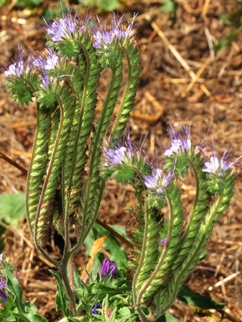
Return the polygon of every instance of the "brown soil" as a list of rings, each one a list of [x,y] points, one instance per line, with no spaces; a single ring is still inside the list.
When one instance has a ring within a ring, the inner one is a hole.
[[[242,12],[242,5],[236,0],[225,1],[177,0],[175,13],[166,13],[160,10],[160,1],[132,0],[123,3],[120,7],[120,13],[124,13],[127,19],[131,18],[134,12],[138,12],[137,24],[134,29],[141,53],[143,69],[137,95],[137,101],[129,127],[133,139],[138,141],[141,136],[147,134],[146,145],[149,153],[155,154],[157,149],[155,141],[165,147],[168,143],[167,129],[171,122],[177,129],[183,124],[191,124],[193,138],[198,142],[209,133],[209,138],[213,137],[216,151],[221,155],[227,148],[234,153],[234,160],[241,155],[242,137],[241,130],[242,116],[241,111],[242,85],[242,33],[238,35],[226,48],[216,51],[213,46],[218,43],[221,38],[232,34],[236,29],[235,25],[225,25],[219,15],[234,13],[234,17],[238,19]],[[226,312],[242,322],[242,234],[242,185],[238,170],[238,176],[230,208],[216,224],[207,248],[207,256],[186,279],[186,283],[194,290],[210,295],[220,302],[226,303]],[[3,255],[20,271],[20,281],[23,287],[25,298],[36,304],[40,314],[44,314],[50,322],[55,321],[59,316],[55,312],[55,285],[48,271],[49,266],[33,245],[24,219],[19,229],[8,227],[5,236],[6,247]],[[13,102],[3,85],[4,77],[2,67],[0,77],[0,151],[27,169],[30,161],[35,125],[35,105],[20,107]],[[0,9],[0,63],[5,64],[17,56],[18,43],[24,50],[40,51],[44,49],[44,30],[37,26],[43,7],[33,10],[15,9],[12,2]],[[105,193],[99,217],[108,224],[116,223],[124,225],[129,221],[129,214],[123,209],[134,202],[130,189],[110,182]],[[0,158],[0,193],[12,193],[25,191],[25,174]],[[212,315],[209,319],[201,316],[203,312],[194,312],[194,309],[177,301],[169,311],[182,321],[228,321],[228,319]],[[80,252],[76,263],[81,270],[86,262],[85,254]],[[56,2],[44,1],[43,6],[56,7]],[[191,199],[191,194],[187,186],[185,206]]]

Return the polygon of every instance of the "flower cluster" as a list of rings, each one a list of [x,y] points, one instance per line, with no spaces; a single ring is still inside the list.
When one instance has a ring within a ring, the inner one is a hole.
[[[217,175],[219,177],[224,176],[222,175],[232,167],[234,163],[229,161],[230,155],[225,152],[222,157],[220,161],[215,154],[215,152],[209,159],[209,161],[205,162],[204,165],[203,171],[208,173]]]
[[[94,49],[101,49],[105,51],[109,54],[108,50],[116,38],[122,45],[130,36],[130,32],[134,25],[134,20],[137,15],[134,15],[132,21],[124,31],[122,28],[123,20],[123,16],[119,19],[113,14],[111,29],[107,30],[106,25],[102,25],[98,17],[96,20],[89,14],[84,20],[79,17],[77,13],[73,17],[69,12],[63,15],[60,19],[56,19],[52,22],[45,22],[47,28],[46,32],[50,43],[58,43],[67,40],[71,41],[60,49],[58,49],[58,53],[60,53],[65,57],[72,57],[79,52],[77,51],[75,43],[84,34],[92,39]],[[35,73],[36,66],[40,71],[42,86],[48,87],[50,83],[49,77],[47,72],[54,69],[61,60],[61,56],[57,55],[54,51],[47,47],[47,54],[46,58],[39,56],[34,56],[31,52],[29,59],[25,62],[23,58],[23,53],[20,49],[18,61],[11,63],[6,69],[4,73],[6,77],[22,77],[25,73]]]
[[[22,52],[19,48],[19,60],[16,62],[14,62],[7,67],[4,73],[5,77],[10,77],[12,76],[21,77],[24,71],[24,62],[22,54],[23,54],[23,50]]]
[[[134,152],[132,144],[130,138],[129,134],[126,139],[122,144],[118,143],[117,145],[112,148],[109,148],[105,149],[104,154],[105,160],[106,158],[105,166],[113,166],[123,164],[124,162],[132,159],[134,155]]]
[[[164,155],[169,157],[174,154],[176,155],[180,152],[189,152],[189,151],[191,148],[190,129],[190,127],[186,126],[182,126],[180,133],[178,135],[172,126],[170,126],[169,133],[171,140],[171,144],[170,148],[165,151]]]
[[[164,194],[165,190],[177,175],[176,173],[185,174],[188,168],[188,163],[187,161],[192,155],[203,154],[203,149],[195,149],[193,154],[190,135],[190,127],[182,126],[181,131],[177,134],[171,125],[169,132],[171,139],[170,148],[165,151],[164,156],[167,157],[164,165],[164,169],[152,166],[144,159],[148,160],[144,152],[141,153],[141,149],[135,149],[133,146],[129,135],[124,139],[122,144],[118,143],[111,148],[107,148],[104,152],[105,164],[104,162],[105,167],[112,171],[111,169],[115,166],[115,174],[118,174],[118,169],[123,172],[130,170],[124,165],[135,168],[135,172],[140,171],[138,178],[142,180],[142,184],[149,189],[155,191],[159,194]],[[236,162],[230,162],[231,154],[225,152],[220,161],[214,152],[209,160],[204,163],[202,171],[214,175],[213,180],[217,180],[229,171],[234,166]],[[149,170],[148,175],[142,172],[140,165],[137,160],[142,160]],[[117,180],[118,177],[112,176]],[[134,177],[130,176],[133,181]]]
[[[97,49],[108,49],[108,48],[114,41],[116,39],[123,41],[127,40],[130,36],[130,32],[132,29],[134,25],[134,20],[138,14],[134,14],[132,21],[128,26],[125,32],[121,27],[122,22],[123,23],[123,15],[118,21],[116,18],[115,14],[113,14],[112,24],[112,28],[108,31],[105,24],[103,26],[98,18],[98,25],[93,30],[93,34],[94,42],[93,46]]]
[[[46,21],[47,29],[47,34],[52,40],[54,42],[62,41],[64,39],[70,37],[78,30],[77,18],[76,14],[74,17],[70,15],[63,15],[63,17],[58,20],[55,20],[51,23],[50,23]],[[82,31],[82,29],[79,30]]]
[[[144,182],[145,186],[149,189],[154,189],[156,190],[158,194],[162,194],[164,191],[164,190],[170,183],[173,179],[174,177],[174,173],[172,173],[172,172],[167,175],[165,175],[161,169],[157,168],[153,168],[152,171],[152,175],[150,176],[145,176],[144,178]]]

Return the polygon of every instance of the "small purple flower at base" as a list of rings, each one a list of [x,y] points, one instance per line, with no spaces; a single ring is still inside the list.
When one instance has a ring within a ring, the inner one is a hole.
[[[110,278],[115,277],[113,276],[117,273],[117,269],[116,264],[108,259],[104,259],[102,262],[102,264],[100,270],[100,274],[102,278],[108,274],[109,279]]]
[[[99,303],[95,303],[97,304],[94,304],[91,311],[91,315],[95,315],[96,313],[96,315],[101,314],[97,309],[102,308],[102,305]]]
[[[1,299],[6,303],[8,303],[8,299],[5,293],[1,288],[0,290],[0,299]]]
[[[8,301],[7,297],[4,291],[2,290],[7,287],[6,278],[4,277],[3,276],[0,280],[0,299],[2,299],[6,304]],[[4,255],[0,254],[0,261],[2,261],[2,256]]]

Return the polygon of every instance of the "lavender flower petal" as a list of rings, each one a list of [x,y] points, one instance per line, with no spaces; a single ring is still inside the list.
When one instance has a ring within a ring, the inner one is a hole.
[[[7,67],[4,73],[4,74],[6,77],[11,76],[15,76],[19,77],[23,74],[24,68],[24,63],[22,55],[23,52],[19,49],[19,58],[18,62],[15,62]]]
[[[117,270],[116,264],[108,259],[107,258],[103,260],[100,270],[100,273],[101,277],[104,277],[107,273],[109,278],[115,277],[113,276],[116,274]]]

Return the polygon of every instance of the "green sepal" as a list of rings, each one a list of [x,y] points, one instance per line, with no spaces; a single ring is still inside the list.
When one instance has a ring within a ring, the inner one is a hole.
[[[225,172],[226,173],[222,173],[220,177],[218,174],[207,174],[207,183],[208,187],[207,188],[209,192],[213,195],[220,195],[222,194],[226,184],[227,173]]]
[[[117,65],[117,61],[119,61],[120,57],[121,47],[119,39],[115,39],[108,47],[109,48],[103,48],[97,49],[97,54],[99,58],[100,63],[103,68],[107,67],[112,69],[114,70],[115,69]]]
[[[72,58],[77,56],[79,52],[79,47],[75,40],[72,38],[66,38],[59,42],[57,46],[59,54],[61,54],[63,57]]]
[[[50,108],[55,106],[57,101],[56,96],[56,95],[53,91],[46,89],[47,90],[36,91],[35,94],[37,102],[39,102],[40,106],[41,107]]]
[[[127,184],[132,182],[135,177],[135,172],[133,168],[126,164],[122,164],[120,165],[112,168],[112,170],[111,179],[115,179],[118,183]]]
[[[175,164],[175,169],[174,173],[175,177],[179,177],[179,176],[183,177],[188,173],[189,165],[187,161],[188,157],[188,155],[185,151],[184,153],[178,153],[178,155],[173,155],[170,157],[165,157],[165,163],[163,169],[172,172]]]
[[[165,196],[164,194],[160,194],[156,192],[151,192],[153,191],[149,190],[148,189],[146,197],[146,201],[149,206],[149,207],[154,208],[158,210],[161,210],[163,208],[165,200]]]
[[[12,76],[14,77],[9,77],[6,82],[6,86],[11,93],[12,95],[12,97],[16,103],[20,103],[23,107],[24,104],[28,105],[31,101],[33,96],[32,91],[30,87],[22,77],[18,77]]]

